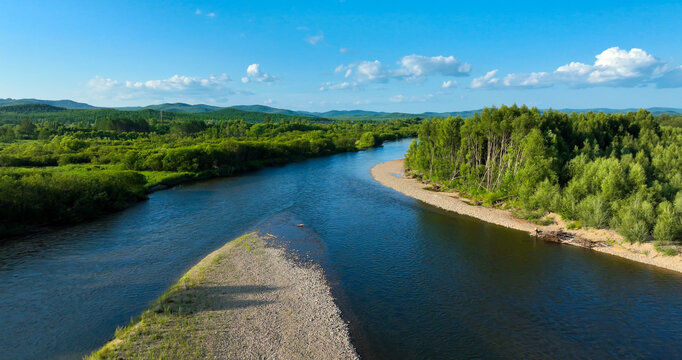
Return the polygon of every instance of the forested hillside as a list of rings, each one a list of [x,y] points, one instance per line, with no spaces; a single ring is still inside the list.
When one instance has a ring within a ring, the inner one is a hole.
[[[173,114],[161,120],[155,117],[144,119],[143,114],[157,115],[148,110],[128,113],[136,116],[123,117],[121,112],[107,110],[101,117],[91,122],[78,117],[70,122],[60,115],[71,111],[45,113],[50,120],[36,122],[25,116],[18,123],[0,126],[0,237],[42,225],[67,224],[92,218],[104,213],[122,209],[143,198],[149,190],[190,180],[227,175],[264,166],[281,164],[302,159],[378,146],[385,140],[415,136],[418,125],[415,121],[405,120],[378,122],[313,122],[285,116],[282,121],[207,120],[200,113],[192,116]],[[229,118],[244,112],[227,108],[222,115]]]
[[[447,189],[455,189],[488,205],[503,206],[519,209],[521,216],[536,220],[551,210],[572,221],[571,226],[584,226],[616,229],[627,241],[636,242],[649,240],[653,236],[660,248],[682,239],[682,129],[663,125],[674,119],[668,115],[659,120],[645,110],[626,114],[541,112],[527,107],[488,108],[470,118],[450,118],[425,121],[419,129],[418,140],[412,143],[406,155],[406,166],[419,175],[442,184]]]
[[[25,104],[21,105],[0,106],[0,141],[12,140],[14,125],[18,124],[23,120],[29,120],[35,124],[43,124],[48,123],[52,126],[61,125],[77,125],[83,129],[99,120],[118,118],[133,120],[156,121],[170,121],[174,120],[181,121],[197,120],[208,122],[235,120],[254,121],[279,121],[283,120],[292,121],[298,121],[305,120],[313,122],[329,122],[328,119],[318,117],[300,116],[294,116],[283,114],[274,114],[244,111],[232,108],[226,108],[214,111],[199,113],[176,112],[163,110],[163,111],[147,108],[135,111],[111,109],[67,109],[41,104]]]

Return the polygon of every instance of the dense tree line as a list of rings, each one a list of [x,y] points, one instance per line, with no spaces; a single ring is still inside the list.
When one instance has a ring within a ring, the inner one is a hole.
[[[202,113],[189,113],[165,111],[146,109],[132,111],[128,110],[106,109],[65,109],[43,104],[21,104],[23,105],[0,106],[0,126],[19,124],[22,120],[27,119],[36,124],[50,122],[65,125],[91,128],[98,120],[113,119],[125,119],[135,121],[142,120],[150,122],[153,120],[161,122],[168,121],[177,121],[184,122],[192,120],[199,120],[205,122],[240,120],[255,122],[272,121],[288,121],[329,122],[330,120],[316,117],[300,116],[243,111],[238,109],[228,108]]]
[[[148,121],[144,119],[110,118],[104,118],[95,120],[93,128],[96,130],[108,131],[125,132],[150,132],[150,127]]]
[[[470,118],[451,118],[426,121],[420,127],[417,140],[412,143],[406,155],[407,167],[418,174],[490,205],[504,204],[520,209],[523,216],[536,220],[550,210],[574,221],[572,225],[617,229],[627,241],[639,242],[654,237],[660,245],[682,241],[682,129],[663,126],[646,110],[626,114],[541,112],[527,107],[504,107],[486,109]]]
[[[138,173],[127,171],[112,171],[78,172],[73,171],[16,169],[0,168],[0,220],[0,235],[23,230],[29,227],[53,224],[66,224],[90,219],[104,213],[123,209],[133,203],[144,198],[145,177]]]
[[[67,109],[46,104],[38,103],[33,103],[29,104],[24,104],[12,105],[0,106],[0,113],[15,113],[20,114],[33,113],[56,112],[62,111],[66,111]]]
[[[46,121],[36,124],[26,118],[14,127],[15,137],[0,144],[0,236],[38,225],[70,223],[90,218],[102,213],[120,209],[143,197],[146,190],[157,185],[172,184],[193,179],[228,175],[255,168],[341,152],[353,151],[381,145],[384,141],[417,135],[418,121],[404,120],[373,122],[313,122],[295,119],[259,122],[236,120],[205,121],[200,118],[184,120],[173,119],[111,118],[96,121],[93,127],[89,124]]]

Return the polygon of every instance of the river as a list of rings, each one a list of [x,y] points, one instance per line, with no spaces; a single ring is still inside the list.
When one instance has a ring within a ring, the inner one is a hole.
[[[673,358],[682,355],[682,275],[584,249],[539,242],[526,234],[440,210],[379,185],[368,172],[377,163],[402,157],[410,141],[404,140],[385,144],[382,148],[319,158],[230,178],[205,181],[151,194],[150,200],[92,222],[16,239],[0,246],[0,357],[10,359],[79,358],[105,343],[117,328],[136,316],[195,263],[227,241],[255,228],[275,233],[293,249],[323,265],[346,320],[351,322],[351,337],[363,359],[540,358]],[[305,236],[287,234],[287,230],[299,222],[305,224]]]

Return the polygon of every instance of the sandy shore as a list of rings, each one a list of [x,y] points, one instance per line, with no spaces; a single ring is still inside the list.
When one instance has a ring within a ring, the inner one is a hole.
[[[299,265],[288,259],[284,251],[267,246],[263,238],[253,232],[231,241],[202,260],[161,297],[133,324],[116,332],[116,338],[90,357],[96,359],[162,358],[271,359],[358,359],[357,355],[349,339],[348,330],[333,299],[320,267]]]
[[[549,214],[555,218],[556,223],[548,226],[541,226],[513,216],[510,211],[479,206],[471,205],[454,193],[436,192],[425,189],[429,186],[417,180],[403,177],[403,159],[378,164],[371,169],[372,177],[383,185],[389,187],[406,195],[443,209],[470,216],[492,223],[534,234],[534,228],[547,232],[560,230],[591,241],[601,244],[592,248],[593,250],[664,268],[682,273],[682,255],[666,256],[658,253],[650,243],[634,244],[629,244],[623,241],[622,237],[614,231],[602,229],[582,229],[572,230],[566,229],[566,225],[557,214]],[[578,245],[574,243],[570,245]]]

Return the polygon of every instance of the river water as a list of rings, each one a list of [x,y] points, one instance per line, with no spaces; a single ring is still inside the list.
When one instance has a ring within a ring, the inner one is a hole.
[[[373,164],[402,157],[410,141],[386,143],[382,148],[310,160],[230,178],[207,181],[152,194],[149,200],[124,211],[88,223],[17,239],[0,246],[0,357],[9,359],[78,358],[107,342],[115,330],[137,315],[200,259],[229,240],[255,228],[279,234],[291,248],[323,265],[346,320],[351,322],[351,337],[360,354],[366,359],[537,358],[673,358],[682,356],[682,275],[579,248],[539,242],[523,233],[437,209],[377,184],[368,173]],[[297,222],[306,224],[303,232],[291,230]]]

